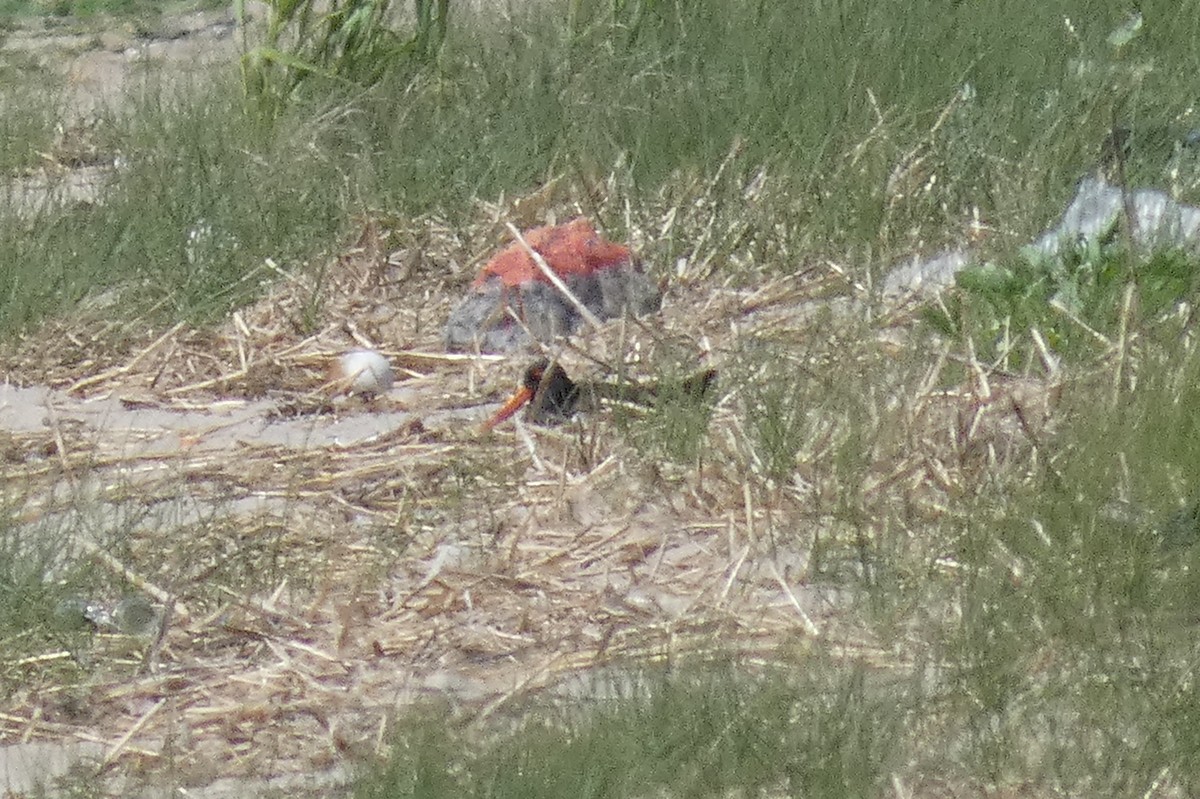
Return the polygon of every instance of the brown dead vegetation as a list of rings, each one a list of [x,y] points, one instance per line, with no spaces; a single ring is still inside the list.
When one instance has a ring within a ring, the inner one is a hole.
[[[442,353],[440,323],[481,259],[502,242],[509,203],[481,208],[477,230],[453,231],[436,221],[363,220],[356,239],[317,271],[277,266],[261,299],[212,329],[154,329],[89,308],[30,334],[3,358],[8,381],[54,386],[62,403],[117,396],[131,408],[211,410],[215,428],[226,404],[268,399],[284,423],[324,424],[332,418],[401,410],[411,418],[391,431],[344,446],[240,441],[223,449],[204,446],[205,428],[180,433],[175,447],[149,454],[106,442],[98,431],[58,426],[7,436],[2,447],[17,517],[50,518],[80,498],[55,486],[99,483],[92,502],[134,498],[149,510],[184,497],[202,510],[176,527],[157,519],[87,536],[84,555],[166,606],[160,637],[150,642],[100,634],[86,656],[53,650],[0,667],[23,682],[0,713],[0,740],[85,739],[104,743],[107,763],[202,782],[215,776],[309,772],[382,752],[397,713],[421,697],[443,697],[486,717],[566,676],[610,664],[660,662],[720,647],[740,653],[750,665],[814,649],[886,669],[906,665],[903,637],[881,648],[838,584],[816,578],[813,557],[851,569],[866,542],[892,536],[914,570],[935,568],[943,542],[916,539],[916,529],[948,512],[946,497],[977,490],[981,470],[1032,467],[1054,403],[1052,386],[966,364],[969,378],[946,390],[950,350],[928,354],[908,315],[892,315],[886,342],[878,335],[868,288],[846,280],[847,268],[798,260],[751,289],[722,279],[721,248],[741,232],[714,228],[703,192],[689,204],[652,209],[631,226],[635,249],[665,234],[697,241],[693,259],[675,266],[661,318],[648,323],[620,320],[587,331],[552,354],[582,374],[623,362],[636,374],[651,374],[669,361],[720,368],[720,385],[701,459],[675,464],[633,447],[609,414],[593,415],[556,430],[511,426],[483,436],[475,423],[519,378],[524,361]],[[747,425],[756,385],[784,353],[802,380],[802,441],[788,480],[767,478]],[[335,400],[325,377],[331,357],[357,345],[380,348],[397,368],[398,389],[375,402]],[[539,214],[546,221],[587,211],[563,180]]]

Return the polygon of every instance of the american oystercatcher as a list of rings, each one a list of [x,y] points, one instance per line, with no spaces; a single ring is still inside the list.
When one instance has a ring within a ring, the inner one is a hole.
[[[587,382],[577,383],[570,378],[562,367],[545,359],[540,359],[528,367],[524,373],[521,387],[483,426],[483,430],[489,430],[516,414],[522,407],[529,405],[524,418],[531,423],[546,426],[563,423],[579,412],[594,410],[604,400],[623,402],[652,406],[661,398],[679,398],[689,400],[700,400],[707,396],[715,384],[717,373],[713,368],[698,372],[676,383],[641,384],[632,382],[615,383],[601,382]]]
[[[513,352],[531,344],[531,338],[544,342],[574,332],[588,314],[600,321],[620,316],[627,311],[639,315],[656,311],[661,307],[661,291],[647,276],[628,247],[603,239],[589,220],[579,218],[565,224],[531,229],[523,235],[525,243],[517,241],[498,253],[481,270],[466,295],[452,311],[445,328],[445,343],[449,350],[472,350],[477,346],[481,352]],[[562,286],[556,286],[529,251],[536,252]]]

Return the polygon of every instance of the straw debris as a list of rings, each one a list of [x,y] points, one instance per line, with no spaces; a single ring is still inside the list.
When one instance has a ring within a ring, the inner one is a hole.
[[[653,410],[616,409],[545,431],[519,424],[482,437],[476,424],[518,380],[523,362],[440,352],[440,325],[473,270],[500,243],[510,204],[483,207],[475,229],[457,232],[433,218],[401,225],[385,218],[363,220],[355,240],[320,269],[266,267],[274,276],[260,299],[211,329],[178,324],[159,330],[99,312],[53,321],[7,352],[3,366],[11,384],[50,385],[48,405],[74,420],[90,403],[121,402],[111,413],[205,420],[167,433],[136,415],[125,426],[76,424],[0,438],[15,519],[68,526],[82,559],[98,558],[118,588],[142,590],[169,606],[153,660],[143,660],[152,643],[103,632],[66,657],[20,665],[20,684],[0,713],[3,742],[79,738],[104,743],[106,765],[136,771],[172,770],[189,780],[324,770],[346,758],[372,758],[403,707],[423,697],[448,696],[484,717],[505,711],[528,694],[605,664],[662,663],[718,648],[742,653],[748,664],[817,645],[884,669],[904,664],[847,612],[844,591],[815,572],[853,568],[864,541],[896,535],[896,520],[946,513],[946,498],[977,486],[982,468],[1026,468],[1044,434],[1054,392],[1034,378],[1005,379],[979,367],[953,391],[946,390],[947,359],[913,368],[858,310],[872,307],[870,294],[845,278],[851,270],[821,262],[774,266],[774,275],[750,288],[720,274],[768,274],[748,229],[722,220],[709,184],[699,197],[664,194],[627,236],[653,264],[656,240],[697,241],[696,248],[675,265],[661,319],[604,323],[548,354],[579,375],[611,370],[651,377],[664,365],[722,370],[703,446],[693,460],[658,456],[651,431]],[[375,400],[344,399],[331,388],[326,370],[348,348],[373,347],[387,355],[397,372],[397,389]],[[792,452],[773,462],[765,454],[756,380],[788,373],[795,379]],[[319,440],[317,433],[341,423],[396,419],[378,434]],[[222,438],[241,416],[257,414],[259,437]],[[927,569],[938,542],[911,545],[913,569]],[[769,175],[759,174],[746,195],[751,206],[771,191]],[[906,354],[913,318],[889,320]],[[542,222],[585,210],[580,202],[551,206]],[[17,664],[0,663],[6,683]]]

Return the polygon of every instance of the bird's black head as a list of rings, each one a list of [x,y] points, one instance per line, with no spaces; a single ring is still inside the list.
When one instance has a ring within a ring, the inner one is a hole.
[[[549,360],[543,358],[535,361],[528,366],[523,375],[523,386],[532,392],[536,392],[542,384],[545,377],[550,366]],[[561,367],[555,365],[555,370],[562,372]]]
[[[532,393],[532,399],[527,416],[533,422],[543,424],[551,424],[564,421],[575,413],[579,395],[579,388],[575,382],[570,379],[563,368],[544,359],[540,359],[529,366],[525,372],[523,383],[526,389]]]

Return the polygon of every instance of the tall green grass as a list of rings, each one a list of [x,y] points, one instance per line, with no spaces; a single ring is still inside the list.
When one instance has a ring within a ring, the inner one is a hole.
[[[1059,786],[1068,794],[1085,790],[1107,795],[1142,795],[1158,780],[1192,793],[1200,782],[1200,749],[1194,731],[1200,709],[1192,689],[1200,660],[1195,640],[1199,536],[1193,511],[1200,472],[1194,415],[1197,354],[1189,340],[1148,352],[1140,368],[1137,389],[1124,391],[1111,402],[1098,402],[1094,387],[1077,387],[1069,403],[1075,407],[1053,465],[1057,477],[1022,485],[1000,485],[961,519],[960,536],[962,614],[942,627],[942,655],[950,666],[947,693],[962,720],[965,762],[996,781],[1026,779]]]
[[[250,295],[230,288],[269,257],[300,260],[334,244],[339,226],[363,207],[416,215],[438,209],[452,222],[468,214],[474,200],[529,190],[551,175],[604,176],[617,165],[621,190],[636,208],[652,207],[667,188],[713,173],[731,151],[736,153],[712,197],[718,220],[745,220],[741,246],[758,248],[764,270],[788,271],[796,260],[771,258],[772,251],[825,252],[869,267],[933,241],[957,237],[973,209],[1020,237],[1036,231],[1056,214],[1076,177],[1092,160],[1113,113],[1105,38],[1124,10],[1089,2],[978,5],[919,2],[899,11],[860,0],[825,4],[783,3],[736,6],[724,0],[684,4],[620,3],[588,16],[566,3],[515,11],[512,25],[454,16],[442,55],[419,70],[395,70],[367,91],[318,78],[269,129],[231,94],[236,66],[209,89],[175,104],[136,103],[109,118],[105,134],[131,166],[117,176],[103,206],[84,211],[51,205],[38,217],[30,242],[21,226],[9,220],[0,281],[7,327],[68,307],[86,287],[142,280],[149,272],[177,310],[229,307]],[[1126,79],[1119,114],[1133,123],[1172,123],[1188,106],[1195,68],[1196,3],[1183,5],[1145,4],[1145,32],[1121,55],[1122,63],[1145,65],[1143,77]],[[238,242],[236,251],[201,269],[180,258],[189,227],[202,217]],[[770,206],[748,212],[741,188],[764,165],[777,189]],[[650,241],[647,256],[656,267],[688,254],[688,240]],[[7,163],[38,134],[15,131],[2,147]],[[619,234],[622,218],[600,220]],[[31,287],[27,270],[37,270],[41,286]]]
[[[118,143],[122,165],[113,175],[96,202],[72,202],[56,191],[29,205],[10,195],[0,219],[0,284],[4,297],[1,327],[8,332],[20,331],[47,314],[64,312],[90,292],[119,286],[122,305],[148,320],[217,318],[253,297],[262,283],[279,275],[262,267],[268,257],[291,269],[303,264],[305,257],[330,247],[346,223],[350,192],[335,163],[313,147],[305,130],[267,134],[244,112],[235,81],[227,79],[197,97],[177,98],[155,88],[132,100],[130,108],[106,122],[120,132],[106,132]]]
[[[312,78],[325,77],[347,86],[372,85],[389,73],[409,74],[431,64],[440,51],[449,23],[450,0],[417,0],[413,3],[415,31],[406,38],[395,29],[396,10],[391,0],[341,0],[325,4],[292,0],[272,0],[266,3],[265,30],[262,43],[244,52],[241,65],[247,95],[267,117],[274,118],[306,88]],[[234,7],[238,21],[248,20],[246,3],[236,0]]]
[[[516,32],[474,36],[469,29],[455,30],[444,74],[430,77],[437,90],[415,95],[397,108],[395,88],[381,91],[382,106],[365,106],[388,136],[392,157],[382,159],[381,191],[485,195],[516,181],[533,182],[550,171],[601,168],[623,157],[635,192],[650,196],[679,171],[711,173],[737,140],[741,141],[740,170],[769,164],[795,195],[797,221],[820,244],[837,247],[912,244],[905,228],[917,224],[926,234],[979,204],[986,217],[1001,209],[1024,225],[1039,225],[1082,170],[1110,121],[1110,85],[1101,72],[1070,80],[1074,61],[1106,59],[1104,38],[1121,14],[1086,3],[1056,3],[1036,8],[909,3],[903,15],[869,2],[762,4],[734,9],[714,0],[689,4],[627,4],[644,11],[633,21],[618,13],[569,28],[553,8],[520,21]],[[1136,119],[1177,113],[1188,107],[1176,84],[1195,64],[1183,34],[1190,26],[1178,8],[1168,16],[1148,17],[1155,31],[1136,44],[1155,55],[1154,67],[1128,112]],[[889,211],[883,190],[902,158],[923,144],[925,171],[940,182]],[[458,107],[475,109],[452,131],[442,121]],[[968,83],[972,99],[953,104]],[[1019,53],[1007,52],[1011,40],[1023,43]],[[1075,35],[1064,26],[1063,17],[1074,19]],[[951,115],[930,134],[947,107]]]
[[[217,7],[222,0],[177,0],[164,2],[160,0],[1,0],[0,5],[0,16],[8,16],[34,18],[43,16],[87,18],[102,14],[125,17],[154,17],[166,11],[178,11],[198,7]]]
[[[47,681],[73,684],[78,678],[78,667],[86,657],[90,633],[81,610],[70,604],[77,597],[86,596],[86,586],[96,578],[89,563],[78,558],[79,548],[73,539],[71,522],[59,519],[34,524],[17,522],[10,507],[5,506],[0,521],[0,643],[6,654],[0,665],[0,699],[8,700],[13,693]],[[41,655],[64,649],[72,658],[48,658],[22,664],[22,657]]]
[[[807,673],[756,678],[726,667],[686,667],[671,675],[630,673],[616,675],[601,699],[585,699],[560,707],[523,708],[517,734],[497,734],[495,728],[468,746],[447,726],[445,716],[408,720],[397,731],[394,757],[386,768],[361,779],[354,794],[362,799],[440,796],[547,799],[567,796],[600,799],[650,795],[707,797],[783,795],[845,797],[869,796],[883,786],[889,769],[902,755],[895,738],[906,712],[905,691],[871,689],[861,671],[814,663]]]

